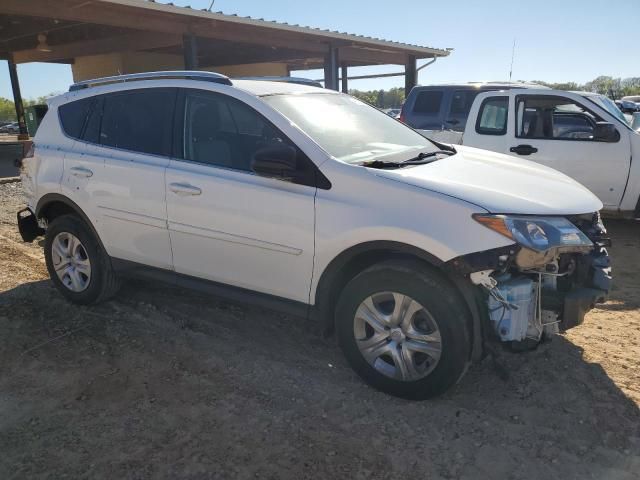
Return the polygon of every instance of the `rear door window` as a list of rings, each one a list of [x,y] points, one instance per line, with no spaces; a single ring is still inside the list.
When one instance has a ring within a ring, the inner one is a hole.
[[[413,112],[417,113],[433,115],[434,114],[439,114],[444,93],[443,91],[429,90],[419,92],[415,102]]]
[[[170,155],[171,149],[173,119],[177,89],[169,88],[153,88],[121,92],[105,95],[100,132],[100,144],[107,146],[141,153],[168,156]]]
[[[99,143],[99,138],[102,114],[103,98],[101,97],[94,97],[89,116],[86,122],[82,139],[87,142],[94,143]]]
[[[473,102],[480,91],[475,89],[471,90],[458,90],[453,92],[447,117],[445,118],[445,122],[449,128],[456,130],[463,131]]]

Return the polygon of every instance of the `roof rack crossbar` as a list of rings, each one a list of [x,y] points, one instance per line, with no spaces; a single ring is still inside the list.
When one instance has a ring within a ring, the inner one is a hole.
[[[231,81],[228,77],[218,73],[203,71],[157,71],[155,72],[148,72],[120,75],[100,78],[77,82],[70,86],[69,91],[76,91],[96,86],[114,83],[121,83],[133,81],[178,78],[192,80],[205,81],[227,85],[232,85]]]

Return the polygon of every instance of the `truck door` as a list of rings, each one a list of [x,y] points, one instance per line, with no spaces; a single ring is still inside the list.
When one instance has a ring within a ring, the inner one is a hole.
[[[509,92],[495,92],[479,96],[472,110],[465,132],[464,143],[468,145],[504,153],[543,164],[560,171],[573,178],[591,190],[603,203],[606,209],[617,209],[624,193],[630,165],[630,148],[628,135],[617,126],[617,122],[606,112],[579,95],[568,92],[513,90]],[[611,136],[601,136],[603,123],[611,123],[617,131]],[[508,102],[508,111],[503,111]]]

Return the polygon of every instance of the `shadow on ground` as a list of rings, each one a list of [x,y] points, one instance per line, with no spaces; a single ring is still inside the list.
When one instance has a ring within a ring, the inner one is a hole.
[[[306,320],[240,306],[161,284],[127,282],[117,299],[97,307],[81,308],[66,303],[47,281],[24,284],[0,296],[0,478],[62,477],[115,478],[558,478],[635,479],[640,468],[640,412],[599,366],[584,360],[582,350],[561,336],[527,354],[502,353],[501,360],[511,372],[508,381],[499,380],[489,360],[473,367],[459,385],[442,398],[427,402],[406,402],[369,389],[349,370],[333,340],[322,340],[318,325]]]

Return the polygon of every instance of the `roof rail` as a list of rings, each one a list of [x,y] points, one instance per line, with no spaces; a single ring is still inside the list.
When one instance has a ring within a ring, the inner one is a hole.
[[[178,78],[192,80],[205,81],[227,85],[232,85],[231,80],[226,76],[214,72],[200,71],[156,71],[113,76],[94,79],[78,82],[70,86],[69,91],[75,91],[106,84],[145,80],[168,79]]]
[[[234,77],[234,79],[239,80],[269,81],[297,84],[318,87],[323,88],[321,83],[317,81],[310,79],[301,77],[283,76],[244,76],[242,77]]]

